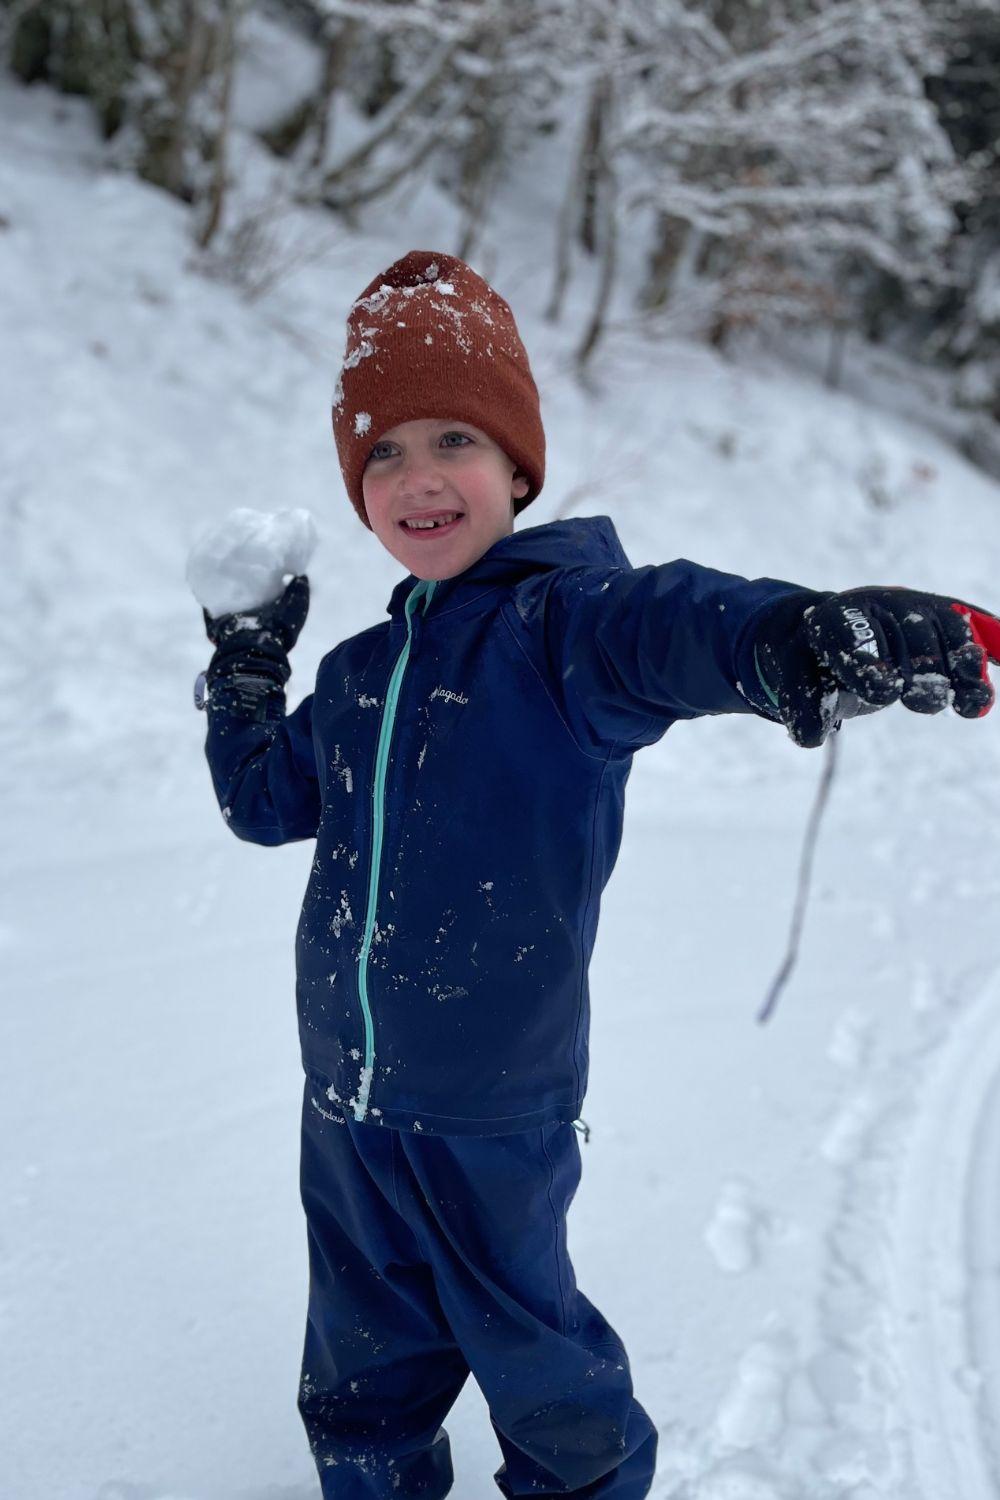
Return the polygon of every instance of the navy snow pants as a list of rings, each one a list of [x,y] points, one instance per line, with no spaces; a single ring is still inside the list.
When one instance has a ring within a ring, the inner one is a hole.
[[[308,1228],[310,1293],[299,1405],[319,1473],[324,1500],[443,1500],[454,1482],[449,1443],[441,1424],[471,1372],[486,1398],[504,1461],[494,1477],[503,1496],[575,1496],[582,1500],[642,1500],[649,1492],[655,1467],[657,1431],[633,1395],[628,1359],[618,1335],[577,1288],[566,1245],[566,1213],[581,1176],[577,1131],[566,1122],[495,1137],[425,1135],[344,1119],[316,1075],[306,1079],[303,1113],[301,1187]]]

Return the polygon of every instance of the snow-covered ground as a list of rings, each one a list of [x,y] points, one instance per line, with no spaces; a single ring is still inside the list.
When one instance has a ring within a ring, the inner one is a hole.
[[[306,1256],[296,1183],[299,1082],[292,994],[292,937],[311,849],[255,849],[229,836],[212,797],[190,685],[209,652],[183,570],[193,535],[234,506],[309,508],[320,525],[312,614],[294,658],[293,704],[331,643],[380,619],[400,568],[356,520],[338,472],[327,416],[347,306],[379,267],[409,248],[451,248],[454,216],[432,188],[400,191],[354,237],[327,219],[300,219],[316,253],[253,304],[193,268],[184,207],[107,169],[80,102],[0,88],[0,344],[0,513],[4,847],[0,953],[0,1495],[3,1500],[315,1500],[318,1490],[294,1405],[304,1314]],[[662,1433],[656,1500],[990,1500],[1000,1483],[1000,712],[974,724],[894,710],[845,728],[799,965],[769,1027],[753,1019],[784,949],[801,839],[825,753],[798,751],[775,726],[743,716],[679,726],[635,761],[623,853],[606,896],[593,972],[593,1065],[583,1183],[569,1220],[579,1284],[626,1337],[638,1392]],[[837,395],[773,358],[724,361],[696,345],[611,341],[600,358],[600,395],[584,395],[567,376],[568,333],[540,319],[547,292],[529,204],[516,203],[479,262],[514,303],[541,387],[550,454],[547,485],[523,525],[567,514],[608,513],[635,563],[686,555],[714,566],[830,587],[907,582],[1000,608],[1000,489],[954,454],[917,401],[879,403],[871,375]],[[450,1418],[458,1500],[483,1500],[500,1459],[480,1394],[470,1382]]]

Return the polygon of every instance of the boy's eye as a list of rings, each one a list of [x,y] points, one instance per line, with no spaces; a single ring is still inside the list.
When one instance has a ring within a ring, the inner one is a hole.
[[[376,443],[369,454],[369,461],[391,456],[393,445],[387,441]],[[445,443],[448,439],[456,438],[460,440],[459,447],[473,441],[469,435],[456,431],[452,431],[442,434],[440,442]],[[449,442],[448,446],[453,446]]]

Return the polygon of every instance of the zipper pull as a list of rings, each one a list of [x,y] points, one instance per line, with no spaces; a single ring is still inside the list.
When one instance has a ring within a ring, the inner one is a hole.
[[[414,600],[414,607],[409,616],[409,629],[410,655],[414,655],[419,645],[422,632],[421,616],[425,613],[434,593],[437,584],[437,580],[426,580],[417,584],[411,592],[410,598]]]
[[[571,1122],[573,1126],[578,1132],[583,1134],[585,1146],[589,1142],[590,1134],[590,1126],[581,1118]]]

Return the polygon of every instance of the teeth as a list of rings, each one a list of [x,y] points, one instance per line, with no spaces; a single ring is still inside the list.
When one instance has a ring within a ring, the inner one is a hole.
[[[407,520],[403,523],[409,528],[414,529],[427,529],[437,526],[447,524],[456,519],[458,513],[452,513],[448,515],[434,519],[427,519],[423,520],[415,519]]]

